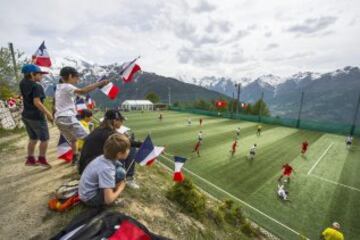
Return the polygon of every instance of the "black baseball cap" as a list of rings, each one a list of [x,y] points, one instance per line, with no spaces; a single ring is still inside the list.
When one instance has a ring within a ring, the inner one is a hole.
[[[105,114],[104,119],[107,120],[119,120],[123,121],[127,119],[123,116],[122,115],[119,110],[111,109],[112,110],[108,110]]]
[[[75,77],[79,77],[80,75],[78,71],[75,68],[67,66],[62,68],[61,68],[60,72],[60,76],[64,78],[67,78],[70,74]]]

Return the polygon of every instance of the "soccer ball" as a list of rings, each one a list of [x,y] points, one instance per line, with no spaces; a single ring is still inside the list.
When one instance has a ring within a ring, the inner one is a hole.
[[[287,183],[289,181],[286,179],[284,179],[284,183]]]

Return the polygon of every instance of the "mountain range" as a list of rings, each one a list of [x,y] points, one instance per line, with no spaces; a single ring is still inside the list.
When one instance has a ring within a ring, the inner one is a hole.
[[[169,92],[171,96],[171,103],[178,102],[189,102],[200,99],[209,99],[230,98],[236,95],[235,83],[242,83],[240,101],[253,103],[259,99],[263,92],[264,100],[268,105],[272,115],[289,118],[297,118],[300,104],[301,92],[304,92],[304,102],[302,112],[302,119],[325,121],[329,122],[348,123],[352,122],[357,102],[360,92],[360,68],[350,66],[330,72],[324,73],[302,72],[283,78],[272,74],[264,75],[254,79],[244,78],[237,81],[230,78],[209,76],[198,79],[182,76],[175,78],[165,77],[154,73],[144,72],[137,77],[136,81],[126,84],[121,82],[117,73],[122,66],[118,64],[102,65],[90,63],[82,59],[64,58],[55,62],[50,75],[43,81],[48,87],[58,80],[57,74],[62,66],[74,66],[83,76],[81,84],[85,85],[93,82],[105,74],[120,87],[119,97],[113,101],[108,100],[100,91],[95,91],[91,94],[98,104],[111,107],[117,106],[126,99],[144,99],[147,93],[154,92],[159,96],[162,103],[169,103]],[[51,87],[47,93],[51,95]],[[360,115],[357,120],[360,124]]]
[[[301,97],[301,92],[304,92],[304,102],[302,112],[302,118],[312,120],[343,123],[352,123],[357,103],[360,93],[360,71],[358,67],[347,66],[347,67],[330,72],[325,73],[301,72],[285,78],[270,74],[262,76],[252,80],[246,78],[235,81],[229,78],[219,77],[206,77],[199,79],[183,78],[179,78],[186,82],[194,82],[208,89],[217,91],[231,97],[236,94],[235,83],[241,83],[242,85],[240,96],[241,101],[253,103],[259,99],[263,92],[265,101],[268,105],[273,116],[279,116],[291,118],[297,118]],[[360,124],[360,116],[358,116],[358,121]]]

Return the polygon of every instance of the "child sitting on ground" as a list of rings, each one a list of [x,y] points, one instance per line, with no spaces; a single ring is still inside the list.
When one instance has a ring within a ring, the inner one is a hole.
[[[79,194],[80,200],[90,207],[101,207],[107,205],[109,205],[115,201],[124,189],[126,184],[124,180],[126,175],[125,170],[120,162],[121,161],[126,159],[130,151],[130,141],[124,134],[114,133],[106,141],[103,149],[105,154],[99,156],[87,165],[81,177],[79,185]]]

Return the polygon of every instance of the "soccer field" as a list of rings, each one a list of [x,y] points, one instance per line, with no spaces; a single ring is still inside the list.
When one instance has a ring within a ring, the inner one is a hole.
[[[344,136],[264,124],[261,137],[256,136],[256,129],[257,123],[196,115],[188,113],[162,112],[164,119],[160,122],[158,112],[146,112],[142,113],[126,113],[128,120],[125,124],[135,132],[136,138],[142,139],[150,133],[155,145],[166,145],[166,153],[190,158],[185,164],[185,175],[209,193],[221,199],[226,198],[232,198],[240,203],[250,218],[278,236],[285,240],[298,239],[297,232],[311,239],[318,239],[322,230],[334,221],[339,222],[347,240],[353,240],[360,239],[360,142],[356,138],[351,150],[346,149]],[[290,163],[296,171],[288,185],[290,202],[283,202],[278,199],[276,194],[278,178],[281,174],[281,165],[286,162]],[[203,130],[203,143],[201,147],[201,158],[191,152],[197,140],[197,133]],[[240,137],[236,154],[232,158],[229,152],[235,136],[236,127],[241,127]],[[247,156],[250,148],[255,142],[258,146],[255,161],[248,161]],[[311,144],[305,158],[300,155],[300,144],[306,139]],[[167,154],[158,159],[164,164],[173,168],[172,158]],[[199,126],[199,117],[204,118],[203,127]],[[192,120],[192,126],[187,126],[187,120],[190,116]]]

